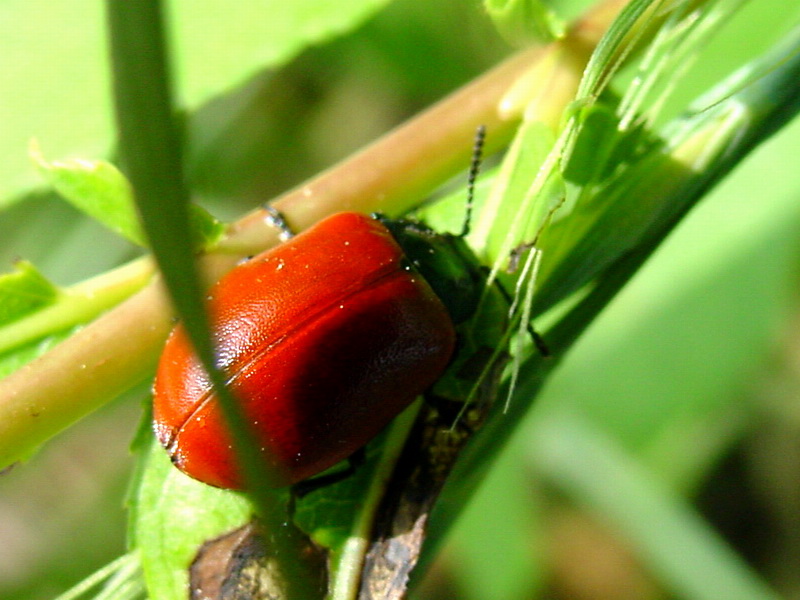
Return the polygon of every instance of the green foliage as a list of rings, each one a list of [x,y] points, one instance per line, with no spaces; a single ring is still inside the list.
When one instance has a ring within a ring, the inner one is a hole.
[[[564,420],[554,424],[544,419],[536,432],[536,461],[543,473],[557,481],[569,496],[586,502],[617,526],[655,572],[677,596],[705,600],[720,598],[746,598],[754,600],[776,600],[779,596],[770,590],[721,539],[714,534],[700,516],[657,478],[650,476],[597,430],[578,419],[560,415]]]
[[[340,554],[353,529],[355,517],[358,513],[358,506],[367,495],[369,486],[374,477],[385,438],[382,436],[368,446],[365,463],[357,467],[355,473],[341,481],[314,491],[297,501],[294,520],[301,529],[309,534],[316,543]],[[334,471],[342,469],[335,466]]]
[[[768,359],[774,336],[794,302],[798,184],[784,161],[798,151],[794,126],[710,198],[599,319],[560,365],[491,479],[458,526],[446,556],[465,598],[534,597],[532,590],[546,590],[547,564],[543,557],[554,504],[577,507],[615,530],[667,592],[686,598],[777,597],[688,502],[688,495],[703,489],[719,460],[763,419],[764,407],[746,393]],[[530,312],[544,333],[614,276],[626,281],[625,260],[645,255],[703,193],[794,110],[791,99],[797,38],[788,38],[784,57],[758,62],[695,105],[696,113],[676,120],[690,96],[727,74],[721,67],[751,59],[759,49],[741,40],[775,41],[794,6],[778,0],[751,4],[744,29],[734,21],[727,39],[722,27],[740,7],[737,1],[673,3],[677,11],[649,17],[661,34],[630,39],[635,18],[657,2],[638,0],[615,22],[593,56],[575,97],[556,124],[537,121],[532,101],[499,166],[489,165],[478,184],[480,215],[470,238],[508,289],[535,293],[535,301],[520,301],[517,317],[524,325]],[[273,184],[283,186],[335,156],[331,147],[387,105],[393,110],[378,130],[417,106],[396,95],[434,89],[440,80],[478,72],[485,65],[453,66],[473,60],[474,49],[458,50],[464,31],[445,39],[432,21],[452,22],[432,3],[384,2],[244,3],[238,10],[210,1],[170,5],[171,46],[177,96],[188,111],[185,145],[167,151],[177,156],[188,147],[188,179],[174,163],[166,175],[194,185],[187,192],[230,202],[218,207],[228,215],[259,204]],[[12,57],[22,48],[31,63],[2,74],[8,96],[9,130],[0,143],[11,158],[0,170],[1,202],[20,210],[30,201],[31,177],[20,175],[25,145],[33,134],[57,156],[99,156],[115,143],[107,129],[108,100],[96,33],[84,34],[84,22],[101,29],[95,3],[33,11],[33,3],[9,2],[1,9],[17,22],[36,23],[40,38],[75,37],[76,45],[57,53],[18,30],[1,42]],[[186,567],[201,542],[248,520],[252,509],[245,497],[192,482],[172,468],[163,452],[148,442],[131,504],[133,537],[152,597],[185,597]],[[136,285],[79,316],[74,308],[89,297],[66,294],[27,262],[0,280],[0,325],[28,326],[36,317],[45,321],[20,338],[4,326],[0,338],[13,341],[0,370],[8,373],[135,289]],[[87,214],[138,244],[144,243],[128,183],[110,162],[86,158],[49,162],[37,159],[46,181]],[[352,513],[381,461],[380,443],[370,447],[370,463],[354,477],[299,502],[295,521],[346,560],[346,541],[365,524]],[[560,33],[556,2],[485,2],[496,27],[510,39],[544,39]],[[505,421],[497,414],[497,447],[509,436],[552,366],[538,371],[536,354],[528,347],[515,357],[519,384]],[[192,256],[191,234],[176,251],[172,233],[195,231],[211,247],[222,228],[203,211],[191,225],[180,215],[163,217],[157,192],[152,200],[167,251]],[[457,232],[463,212],[463,189],[425,211],[425,220]],[[488,445],[461,474],[469,489],[490,466],[496,449]],[[503,272],[511,253],[542,263],[519,280]],[[59,113],[76,115],[74,121],[41,115],[29,98],[49,94]],[[646,44],[640,61],[625,66],[635,53],[632,42]],[[458,502],[446,505],[445,525],[458,515]],[[720,30],[725,62],[717,59],[714,36]],[[447,525],[434,526],[431,542],[439,542]],[[26,78],[28,72],[53,72],[52,78]],[[174,280],[186,273],[169,260]],[[545,489],[530,490],[530,472]],[[453,14],[464,16],[464,5],[453,6]],[[98,254],[90,239],[79,244]],[[192,302],[192,290],[176,292]],[[332,80],[336,91],[319,91]],[[71,315],[52,316],[68,306]],[[91,49],[90,60],[75,59]]]
[[[505,158],[491,192],[482,209],[481,218],[492,223],[492,232],[496,232],[485,243],[485,255],[488,260],[498,260],[509,255],[515,246],[536,239],[550,214],[564,201],[564,183],[560,175],[554,172],[554,167],[552,150],[555,143],[552,130],[538,121],[523,123]],[[532,179],[531,170],[533,165],[540,165]]]
[[[35,146],[31,152],[36,165],[46,182],[50,185],[79,210],[106,226],[117,234],[140,246],[147,245],[137,213],[130,184],[122,173],[112,164],[102,160],[70,159],[49,162],[43,156]],[[197,247],[202,247],[212,244],[219,239],[223,231],[222,225],[198,206],[193,205],[191,217],[192,221],[191,225]]]
[[[78,328],[54,332],[41,339],[20,343],[13,344],[12,348],[0,354],[0,377],[5,377],[13,373],[36,358],[42,355],[54,347],[61,341],[69,337]]]
[[[484,5],[488,14],[499,31],[510,43],[521,46],[530,43],[544,43],[552,41],[563,34],[565,25],[555,12],[544,2],[540,0],[485,0]]]
[[[162,448],[151,442],[146,453],[146,465],[131,506],[135,519],[133,524],[134,536],[129,542],[140,551],[141,563],[148,589],[158,591],[159,598],[179,600],[185,599],[188,582],[188,567],[203,542],[246,523],[250,516],[251,505],[245,497],[202,484],[184,475],[174,468]]]
[[[4,325],[51,304],[57,297],[58,291],[33,265],[26,261],[20,261],[15,264],[15,272],[0,276],[0,326]]]
[[[103,4],[84,0],[50,7],[45,11],[36,3],[13,0],[4,4],[0,16],[4,22],[26,25],[9,28],[2,41],[2,53],[7,56],[26,56],[24,63],[13,63],[0,74],[2,88],[16,91],[4,98],[1,116],[5,125],[0,141],[0,149],[6,159],[0,167],[0,206],[14,201],[22,191],[36,183],[35,176],[26,165],[25,148],[31,137],[37,137],[54,156],[72,155],[96,156],[110,148],[113,141],[110,117],[112,105],[108,94],[109,74],[103,35]],[[179,1],[170,6],[171,41],[176,55],[176,73],[182,104],[196,108],[212,97],[241,83],[264,68],[283,65],[311,45],[320,44],[348,32],[386,5],[387,0],[336,1],[244,2],[231,11],[229,3],[218,0]],[[45,41],[54,39],[69,40],[67,44],[52,44]],[[193,59],[203,55],[201,62]]]
[[[362,23],[388,4],[388,0],[361,0],[348,2],[340,0],[304,0],[288,3],[277,0],[242,3],[233,11],[229,4],[220,0],[203,0],[199,2],[178,2],[168,16],[176,34],[175,53],[179,68],[175,79],[181,92],[181,99],[187,106],[197,106],[219,91],[240,83],[266,67],[271,68],[286,64],[300,52],[345,34]],[[193,57],[206,56],[204,61],[195,61]]]
[[[93,218],[103,223],[116,233],[141,246],[147,245],[135,210],[131,187],[124,175],[113,165],[105,161],[78,159],[48,162],[41,154],[38,148],[34,146],[31,150],[31,156],[44,180],[77,208]]]

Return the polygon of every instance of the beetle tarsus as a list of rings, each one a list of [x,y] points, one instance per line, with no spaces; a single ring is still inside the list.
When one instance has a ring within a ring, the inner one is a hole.
[[[267,215],[267,222],[280,230],[279,236],[282,242],[291,238],[295,235],[293,231],[289,226],[283,214],[277,209],[269,205],[265,205],[263,208]]]

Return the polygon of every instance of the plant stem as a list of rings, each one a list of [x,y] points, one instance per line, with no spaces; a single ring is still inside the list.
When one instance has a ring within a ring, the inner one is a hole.
[[[163,12],[160,0],[144,0],[134,3],[123,0],[106,0],[113,73],[113,85],[120,149],[150,246],[190,340],[213,384],[241,467],[250,497],[270,536],[269,552],[278,576],[285,586],[282,596],[292,600],[310,600],[318,597],[311,583],[314,579],[300,558],[305,546],[302,534],[289,524],[285,505],[268,485],[275,477],[257,449],[260,445],[242,408],[226,385],[226,377],[217,366],[217,358],[204,308],[202,284],[196,270],[189,209],[189,192],[185,186],[183,173],[182,144],[174,115]]]
[[[158,279],[42,356],[0,381],[0,468],[29,456],[40,444],[78,420],[142,381],[152,373],[157,353],[173,324],[172,311],[160,283]],[[221,252],[203,257],[202,268],[209,281],[215,280],[234,265],[243,256],[259,248],[278,243],[278,231],[265,223],[263,212],[257,211],[233,226],[230,241],[221,245]],[[482,92],[498,101],[504,90],[528,64],[520,59],[513,70],[502,67],[479,80]],[[359,171],[348,165],[348,185],[333,185],[331,171],[310,183],[316,190],[330,184],[336,191],[327,193],[329,203],[341,202],[340,209],[349,208],[346,191],[352,183],[352,174]],[[446,102],[457,102],[448,111],[461,112],[465,131],[478,121],[461,102],[472,95],[471,84]],[[378,143],[357,155],[360,164],[376,163],[393,158],[391,154],[379,157],[373,153],[383,153],[383,144]],[[280,208],[298,202],[302,197],[302,188],[285,196]],[[408,124],[412,131],[403,136],[425,139],[416,125]],[[304,221],[292,213],[293,222]]]
[[[301,230],[334,212],[345,210],[369,213],[379,210],[390,215],[402,214],[421,202],[432,190],[468,164],[476,128],[483,123],[488,130],[486,152],[495,151],[503,147],[514,133],[519,117],[501,117],[497,109],[499,101],[510,85],[533,65],[544,52],[543,47],[522,51],[342,162],[271,202],[286,217],[292,229]],[[273,234],[271,226],[265,222],[263,210],[256,210],[233,225],[226,240],[219,245],[222,250],[249,248],[263,245],[263,239]]]
[[[468,163],[472,137],[477,124],[486,124],[490,132],[488,149],[499,149],[513,134],[517,120],[498,116],[498,107],[507,90],[541,58],[544,48],[522,51],[344,162],[276,200],[275,206],[286,213],[292,225],[301,228],[336,210],[403,212]],[[43,442],[151,375],[156,356],[173,323],[171,308],[158,279],[42,356],[0,382],[0,469],[29,455]],[[255,211],[231,227],[229,238],[221,243],[218,250],[201,258],[201,270],[209,282],[218,278],[244,256],[278,243],[278,232],[265,222],[263,211]],[[573,31],[590,47],[607,27],[621,1],[615,0],[594,7]]]
[[[0,339],[0,353],[11,350],[40,339],[57,330],[64,330],[91,321],[108,309],[117,305],[147,284],[156,271],[150,258],[144,257],[125,264],[117,268],[62,290],[59,299],[53,304],[19,320],[4,326],[2,339]]]

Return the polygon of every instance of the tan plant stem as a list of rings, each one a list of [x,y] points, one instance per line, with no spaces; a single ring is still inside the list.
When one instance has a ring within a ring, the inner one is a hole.
[[[349,210],[398,214],[407,210],[468,163],[473,133],[479,124],[485,124],[489,133],[487,150],[502,148],[512,137],[520,115],[500,113],[498,107],[506,91],[552,49],[552,45],[522,51],[343,162],[275,200],[274,205],[285,214],[292,228],[302,229],[334,211]],[[152,373],[156,356],[173,323],[172,312],[158,279],[42,356],[0,382],[0,468],[24,458],[53,435],[145,379]],[[263,211],[256,211],[234,224],[218,249],[201,258],[208,281],[214,281],[243,257],[278,243],[278,232],[265,220]],[[560,43],[574,48],[580,60],[565,59],[564,69],[578,70],[624,1],[614,0],[591,9]]]

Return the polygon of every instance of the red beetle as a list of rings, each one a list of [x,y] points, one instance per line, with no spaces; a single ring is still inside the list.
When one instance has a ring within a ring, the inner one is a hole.
[[[209,291],[209,306],[218,353],[218,362],[263,445],[262,450],[281,475],[283,484],[290,485],[324,471],[366,444],[443,373],[455,348],[454,324],[473,312],[477,302],[475,281],[482,280],[470,257],[461,237],[436,234],[420,224],[382,221],[355,213],[338,213],[306,231],[234,268]],[[242,482],[229,434],[208,378],[194,354],[183,329],[178,325],[166,343],[154,383],[154,417],[156,434],[178,468],[196,479],[215,486],[238,489]],[[396,238],[405,238],[405,247],[426,260],[408,259]]]

